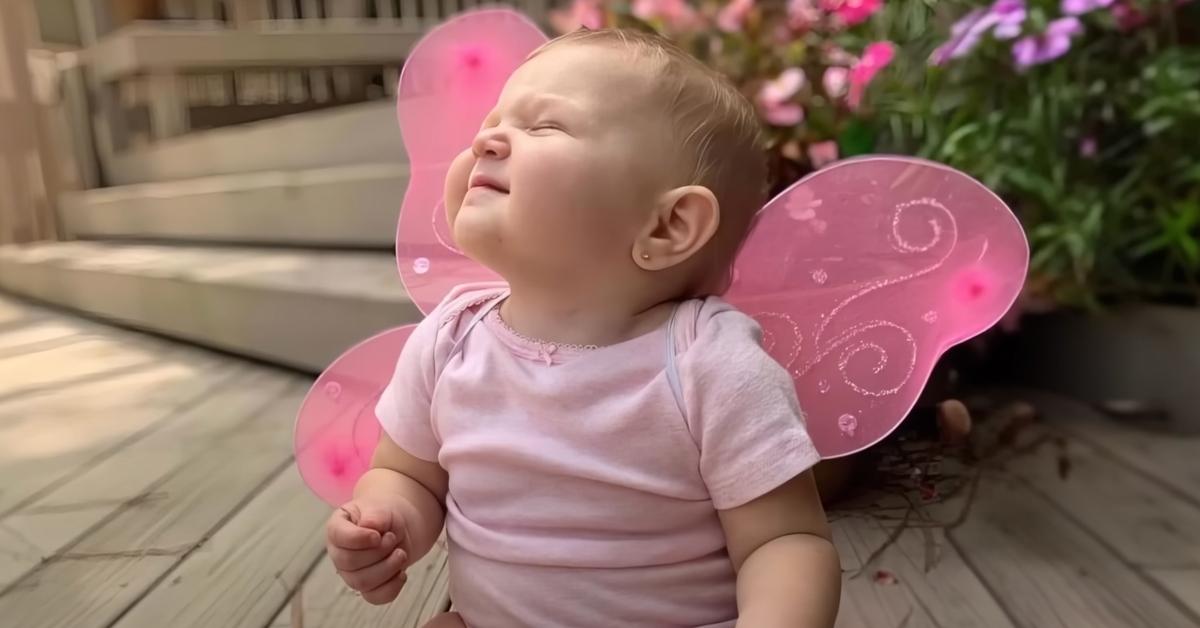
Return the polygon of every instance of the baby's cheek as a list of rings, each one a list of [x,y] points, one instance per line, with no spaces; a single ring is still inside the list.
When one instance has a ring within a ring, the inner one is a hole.
[[[451,220],[461,206],[468,188],[469,178],[475,160],[473,152],[468,149],[459,154],[453,161],[448,170],[444,185],[444,196],[446,208],[448,214],[447,218]]]

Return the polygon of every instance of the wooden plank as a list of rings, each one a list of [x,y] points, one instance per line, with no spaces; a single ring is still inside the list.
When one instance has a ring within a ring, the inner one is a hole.
[[[293,20],[300,17],[296,12],[296,7],[292,0],[274,0],[276,8],[276,20]]]
[[[327,5],[327,10],[330,18],[362,17],[364,14],[364,3],[358,0],[328,0]]]
[[[422,3],[424,23],[428,26],[442,21],[445,17],[441,13],[439,0],[421,0]]]
[[[113,628],[145,628],[153,626],[190,627],[264,626],[272,619],[313,563],[323,553],[324,523],[331,510],[307,491],[295,466],[289,466],[205,544],[203,551],[195,552],[168,574],[165,579],[116,624]]]
[[[195,20],[213,20],[217,17],[216,0],[193,0]]]
[[[400,18],[405,26],[413,28],[420,28],[423,20],[421,13],[420,0],[400,0]],[[394,85],[393,88],[389,95],[394,94]]]
[[[323,0],[301,0],[301,18],[306,19],[323,19],[322,13],[320,5]]]
[[[131,440],[157,428],[160,423],[208,393],[228,375],[208,361],[190,363],[168,362],[153,369],[71,388],[0,404],[0,475],[4,480],[0,496],[0,515],[5,515],[25,502],[112,456]]]
[[[842,560],[843,578],[841,607],[837,628],[909,627],[1012,628],[1013,624],[983,584],[946,540],[942,530],[909,528],[899,534],[891,545],[867,565],[868,560],[887,543],[896,522],[884,523],[870,517],[844,516],[833,521],[834,540]],[[896,583],[876,582],[875,575],[880,569],[896,577]],[[933,552],[934,564],[926,565],[928,552]]]
[[[0,615],[8,623],[26,628],[71,626],[75,628],[108,627],[179,562],[196,551],[205,552],[205,543],[238,508],[288,465],[292,421],[305,389],[296,385],[267,410],[250,419],[239,429],[198,449],[194,459],[149,489],[163,497],[129,505],[65,551],[44,563],[37,570],[0,595]]]
[[[5,327],[18,322],[23,322],[33,319],[40,319],[44,318],[43,312],[29,306],[23,302],[13,298],[0,294],[0,325]]]
[[[204,352],[183,350],[179,349],[160,352],[152,366],[121,369],[111,372],[100,371],[93,377],[49,383],[25,394],[7,396],[0,399],[0,425],[16,425],[53,415],[62,420],[74,420],[62,414],[77,414],[112,409],[129,409],[168,403],[180,403],[182,392],[188,390],[185,380],[213,381],[221,379],[222,362],[215,355]],[[80,357],[74,344],[45,352],[47,361]],[[171,388],[177,382],[180,388]]]
[[[1149,575],[1168,589],[1181,603],[1186,605],[1195,615],[1200,616],[1200,569],[1148,569]]]
[[[85,326],[70,323],[64,320],[49,318],[35,318],[31,316],[25,318],[24,324],[17,323],[10,327],[0,328],[0,352],[33,343],[38,343],[67,336],[78,335],[85,332]]]
[[[393,5],[393,0],[373,0],[378,18],[384,20],[392,20],[397,18],[394,3]]]
[[[159,362],[162,357],[145,345],[133,345],[103,338],[96,338],[64,347],[54,352],[44,352],[8,357],[0,362],[0,400],[37,391],[126,369],[151,366]]]
[[[445,550],[440,543],[408,571],[409,580],[395,602],[385,607],[373,606],[365,602],[342,582],[328,559],[323,557],[292,599],[270,624],[270,628],[344,628],[351,625],[357,628],[419,628],[432,617],[448,608],[448,574]]]
[[[274,400],[299,378],[229,361],[222,369],[226,374],[222,387],[205,390],[203,401],[158,422],[155,426],[134,436],[115,455],[80,468],[59,485],[5,517],[0,517],[0,523],[10,535],[18,535],[25,542],[0,567],[0,590],[36,567],[45,558],[53,556],[121,509],[145,500],[162,499],[162,493],[149,490],[159,480],[194,456],[226,431],[233,429]]]
[[[1068,430],[1077,437],[1098,447],[1126,466],[1162,484],[1190,501],[1200,507],[1200,443],[1200,437],[1160,433],[1129,428],[1099,413],[1087,405],[1064,397],[1034,392],[1022,392],[1022,396],[1034,403],[1049,421]]]
[[[950,539],[1018,625],[1046,628],[1058,627],[1071,628],[1195,628],[1197,623],[1087,533],[1053,507],[1048,501],[1025,488],[1023,483],[989,475],[982,480],[969,516],[963,525],[950,531]]]
[[[1059,476],[1060,453],[1057,446],[1047,443],[1029,455],[1013,461],[1007,467],[1071,518],[1087,528],[1127,562],[1145,567],[1200,568],[1200,509],[1183,501],[1160,485],[1137,474],[1131,474],[1125,467],[1082,439],[1066,440],[1064,453],[1069,464],[1069,473],[1065,479]]]
[[[246,28],[255,22],[268,18],[268,5],[271,0],[232,0],[227,3],[229,19],[236,28]]]
[[[82,327],[64,324],[57,320],[45,320],[43,321],[32,321],[25,325],[17,326],[8,330],[0,330],[0,360],[15,356],[47,350],[87,339]]]

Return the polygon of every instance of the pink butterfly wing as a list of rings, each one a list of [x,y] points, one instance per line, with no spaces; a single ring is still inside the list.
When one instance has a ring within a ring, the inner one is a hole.
[[[422,312],[429,313],[456,284],[496,280],[496,274],[460,253],[455,247],[446,221],[442,189],[450,164],[459,153],[469,148],[485,117],[494,106],[506,80],[532,51],[548,39],[530,20],[511,10],[491,9],[465,13],[434,28],[415,46],[402,71],[397,92],[397,116],[410,162],[410,182],[402,205],[396,239],[396,253],[400,276],[410,297]]]
[[[838,457],[861,451],[889,435],[912,409],[938,358],[949,348],[986,330],[997,322],[1015,301],[1026,275],[1029,248],[1019,222],[1002,201],[983,185],[952,168],[912,158],[881,156],[846,161],[822,170],[795,184],[764,207],[735,264],[734,281],[726,298],[761,322],[768,351],[791,372],[813,441],[824,458]]]
[[[492,279],[492,272],[455,251],[447,228],[442,201],[443,184],[449,165],[458,153],[469,147],[482,122],[495,103],[505,81],[528,55],[547,39],[530,20],[511,10],[491,9],[464,13],[430,30],[414,48],[403,69],[398,86],[397,115],[410,163],[410,179],[398,223],[396,251],[400,277],[418,309],[428,314],[456,284]],[[381,430],[373,409],[414,326],[388,330],[351,348],[320,375],[303,402],[295,425],[294,446],[298,470],[311,490],[330,505],[339,505],[350,499],[354,485],[368,467]]]
[[[318,378],[307,394],[298,413],[294,434],[294,450],[298,469],[304,481],[317,496],[331,505],[337,506],[349,500],[355,483],[369,467],[371,457],[379,437],[380,427],[374,411],[380,395],[389,381],[401,351],[415,326],[411,325],[385,331],[358,344],[340,356]]]

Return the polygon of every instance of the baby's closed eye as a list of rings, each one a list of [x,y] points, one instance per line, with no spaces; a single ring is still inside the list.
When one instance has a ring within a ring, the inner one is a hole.
[[[561,123],[553,121],[539,121],[530,126],[529,131],[532,133],[542,133],[565,132],[565,128]]]

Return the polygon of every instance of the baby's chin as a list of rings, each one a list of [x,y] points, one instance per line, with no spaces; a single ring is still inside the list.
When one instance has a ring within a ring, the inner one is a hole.
[[[455,245],[464,255],[495,272],[500,273],[508,257],[505,253],[503,245],[504,239],[500,236],[499,231],[480,217],[464,216],[464,213],[469,213],[471,208],[467,208],[459,214],[452,227],[452,231]]]

